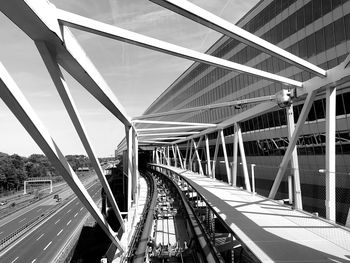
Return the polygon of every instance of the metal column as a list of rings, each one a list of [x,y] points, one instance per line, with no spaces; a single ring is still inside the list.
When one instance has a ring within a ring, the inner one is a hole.
[[[209,144],[209,140],[207,135],[205,135],[206,152],[207,162],[207,172],[208,170],[207,175],[208,177],[212,177],[211,163],[210,152]]]
[[[251,192],[251,188],[250,183],[249,176],[246,159],[244,147],[242,135],[240,127],[240,126],[238,123],[236,124],[237,128],[238,141],[240,152],[243,169],[244,178],[246,189],[247,191]]]
[[[335,193],[336,187],[335,177],[336,167],[336,160],[335,141],[336,119],[336,87],[331,87],[326,89],[326,158],[325,163],[326,161],[326,218],[332,221],[336,222],[336,197]]]
[[[302,210],[303,208],[302,203],[302,199],[300,182],[299,165],[297,151],[297,147],[295,147],[292,153],[291,158],[291,166],[293,178],[293,180],[288,180],[294,182],[294,208]],[[288,140],[290,141],[293,135],[295,129],[294,118],[293,107],[292,105],[286,108],[287,121],[288,131]]]
[[[237,186],[237,165],[238,145],[238,128],[236,123],[235,122],[234,129],[234,134],[233,151],[233,156],[232,171],[231,169],[232,175],[232,181],[231,181],[233,186]]]

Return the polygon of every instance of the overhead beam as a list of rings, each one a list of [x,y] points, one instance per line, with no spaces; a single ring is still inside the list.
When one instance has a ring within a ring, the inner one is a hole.
[[[216,124],[206,123],[201,123],[183,122],[163,121],[153,120],[144,120],[134,119],[133,118],[132,123],[136,124],[138,123],[151,124],[168,125],[193,126],[198,126],[203,127],[201,126],[212,127],[216,127]]]
[[[230,70],[242,72],[267,79],[273,81],[279,82],[284,84],[298,87],[302,87],[302,83],[298,81],[247,66],[206,54],[162,41],[123,29],[115,26],[100,22],[65,11],[57,9],[57,14],[58,18],[62,24],[88,32],[120,41],[168,54],[187,59]]]
[[[267,96],[264,96],[255,98],[251,98],[239,100],[236,100],[224,102],[213,104],[206,105],[195,107],[180,109],[163,112],[147,114],[135,118],[142,119],[153,118],[158,117],[174,115],[187,113],[199,111],[204,111],[218,108],[235,106],[239,105],[243,105],[249,103],[255,103],[268,101],[272,101],[276,99],[276,95],[271,95]]]
[[[0,97],[26,130],[43,152],[72,189],[77,196],[94,218],[101,228],[110,239],[118,248],[120,251],[124,251],[115,233],[107,223],[93,200],[65,158],[65,157],[30,105],[19,88],[1,63],[0,64]]]
[[[204,129],[208,127],[209,126],[175,126],[177,127],[173,127],[153,128],[145,128],[137,129],[138,134],[143,135],[141,134],[145,134],[147,132],[164,131],[175,131],[179,130],[200,129]]]
[[[199,133],[198,131],[194,131],[192,132],[169,132],[159,133],[143,134],[139,134],[139,137],[144,137],[161,136],[168,136],[185,135],[190,135]]]
[[[128,115],[126,114],[125,110],[93,64],[89,59],[74,37],[66,27],[60,27],[57,17],[57,10],[54,5],[45,0],[13,0],[9,1],[0,1],[0,10],[15,24],[34,41],[43,41],[47,43],[51,51],[55,56],[59,64],[81,84],[84,88],[125,125],[131,126]]]
[[[201,24],[229,37],[233,38],[245,44],[260,50],[272,56],[278,57],[278,58],[312,73],[322,77],[326,76],[326,71],[319,67],[267,41],[235,25],[185,0],[149,0],[161,6]]]

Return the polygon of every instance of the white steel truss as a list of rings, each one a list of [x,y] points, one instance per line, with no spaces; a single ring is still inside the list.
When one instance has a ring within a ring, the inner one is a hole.
[[[175,45],[90,19],[58,9],[46,0],[13,0],[0,2],[0,10],[35,42],[58,90],[75,127],[104,188],[123,229],[124,225],[121,215],[99,165],[59,67],[60,66],[75,79],[110,112],[125,125],[126,139],[119,145],[127,149],[128,160],[127,164],[128,186],[128,212],[137,198],[138,168],[138,146],[147,145],[172,146],[176,166],[178,157],[181,168],[193,169],[194,156],[197,156],[200,172],[204,174],[198,152],[201,141],[205,140],[208,176],[215,178],[215,170],[220,142],[223,148],[226,171],[228,182],[235,186],[237,181],[237,153],[239,147],[246,189],[251,192],[249,176],[240,126],[241,122],[272,110],[276,105],[275,101],[263,102],[239,114],[234,115],[218,124],[177,122],[141,119],[179,114],[213,108],[225,107],[240,104],[236,102],[227,102],[188,109],[180,109],[176,111],[143,115],[134,120],[130,119],[116,97],[69,30],[68,26],[153,50],[222,68],[254,75],[297,89],[298,97],[306,96],[305,104],[293,132],[293,123],[289,119],[289,144],[281,163],[272,188],[268,197],[274,198],[290,161],[295,171],[294,176],[298,181],[294,181],[296,208],[302,208],[296,151],[295,146],[317,92],[326,90],[327,111],[326,120],[326,182],[327,195],[326,199],[327,218],[334,221],[335,217],[335,87],[350,81],[349,55],[339,66],[327,71],[293,55],[278,47],[216,16],[184,0],[151,0],[171,10],[228,36],[232,37],[310,72],[317,76],[303,83],[287,78]],[[1,97],[54,165],[62,174],[67,182],[120,251],[124,251],[121,243],[104,219],[89,195],[69,165],[53,140],[37,118],[28,103],[3,66],[0,63],[0,93]],[[233,162],[230,170],[223,133],[223,129],[234,124],[235,128],[233,147]],[[212,166],[210,157],[209,144],[207,134],[218,131],[214,156]],[[169,149],[167,157],[164,148],[154,151],[153,159],[156,163],[169,162]],[[183,160],[178,145],[187,141],[186,155]],[[149,128],[134,128],[139,124],[151,125]],[[156,128],[161,125],[171,125],[172,127]],[[149,133],[162,130],[164,133]],[[191,129],[195,131],[178,132]],[[149,140],[142,139],[151,136]],[[198,144],[194,141],[199,138]]]

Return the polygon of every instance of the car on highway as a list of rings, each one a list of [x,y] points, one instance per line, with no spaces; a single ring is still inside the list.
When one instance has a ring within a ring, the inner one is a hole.
[[[6,205],[7,203],[7,201],[5,199],[4,201],[0,201],[0,206]]]

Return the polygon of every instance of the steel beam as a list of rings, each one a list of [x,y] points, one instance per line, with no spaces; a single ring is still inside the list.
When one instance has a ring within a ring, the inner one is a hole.
[[[187,169],[187,163],[188,155],[189,145],[190,141],[187,141],[186,146],[186,150],[184,164],[184,169]]]
[[[135,118],[142,119],[153,118],[158,117],[174,115],[188,113],[198,111],[204,111],[218,108],[227,107],[231,107],[237,105],[242,105],[250,103],[254,103],[277,100],[276,99],[276,95],[271,95],[267,96],[259,97],[255,98],[251,98],[239,100],[228,101],[219,103],[211,104],[200,106],[190,108],[186,108],[174,110],[163,112],[147,114],[137,117]]]
[[[231,184],[231,174],[230,170],[229,163],[227,155],[226,145],[223,131],[222,129],[220,132],[221,141],[224,157],[226,172],[227,176],[228,184]]]
[[[295,147],[292,153],[291,158],[291,166],[293,178],[294,186],[294,208],[297,209],[301,210],[303,209],[302,200],[301,187],[300,182],[299,167],[298,156],[296,147]],[[290,141],[293,135],[295,129],[294,116],[293,107],[292,105],[286,108],[287,121],[288,133],[288,140]]]
[[[205,143],[206,149],[207,165],[207,176],[211,178],[212,177],[211,160],[210,153],[209,140],[207,135],[205,135]]]
[[[233,150],[233,155],[232,170],[232,185],[236,187],[237,185],[237,170],[238,162],[237,164],[238,154],[238,128],[236,122],[234,125],[234,133]]]
[[[144,137],[161,136],[168,136],[185,135],[190,135],[199,133],[198,131],[194,131],[192,132],[168,132],[160,133],[144,134],[140,134],[139,137]]]
[[[326,181],[326,218],[336,223],[336,192],[336,150],[335,142],[336,128],[336,90],[335,86],[330,88],[326,89],[326,154],[325,158],[326,168]]]
[[[138,119],[134,119],[133,118],[132,123],[136,124],[140,123],[149,124],[168,125],[188,126],[201,126],[199,127],[205,126],[209,128],[210,127],[214,127],[218,126],[215,124],[205,123],[201,123],[183,122],[163,121],[155,121]]]
[[[133,169],[133,165],[132,167],[133,161],[132,163],[133,155],[133,144],[132,127],[126,126],[125,125],[125,130],[127,145],[127,157],[128,161],[127,164],[128,174],[127,172],[128,178],[128,183],[127,196],[128,200],[127,201],[128,211],[130,211],[132,204],[132,185]],[[157,152],[156,151],[157,163],[158,165],[159,163],[159,157]]]
[[[0,97],[20,122],[50,161],[64,178],[67,183],[94,218],[105,233],[117,247],[120,251],[124,251],[114,231],[110,227],[103,217],[101,213],[91,197],[69,164],[55,142],[39,119],[19,88],[1,63],[0,64]]]
[[[199,154],[198,149],[200,146],[201,142],[203,138],[203,136],[201,137],[200,138],[197,145],[196,144],[196,143],[193,139],[192,141],[194,146],[195,154],[197,158],[197,161],[199,166],[199,170],[200,174],[204,174],[203,171],[203,170],[200,157]]]
[[[251,187],[250,183],[248,170],[247,165],[245,152],[242,135],[240,126],[237,122],[236,125],[237,127],[238,143],[240,151],[241,159],[243,170],[244,178],[246,189],[247,191],[251,192]]]
[[[63,102],[66,109],[83,145],[93,166],[103,188],[115,214],[123,229],[125,232],[124,222],[119,209],[109,185],[105,176],[104,175],[101,167],[94,150],[87,135],[86,130],[84,126],[73,98],[69,90],[68,86],[58,65],[44,42],[35,42],[36,45],[50,75]]]
[[[132,161],[133,165],[132,174],[132,196],[134,201],[136,201],[137,184],[138,170],[138,157],[137,159],[138,153],[138,143],[137,136],[136,132],[134,128],[132,128],[132,132],[133,148],[133,157]]]
[[[175,150],[174,145],[171,146],[172,149],[174,161],[174,166],[177,167],[177,154]]]
[[[322,77],[326,76],[326,71],[319,67],[269,42],[225,20],[185,0],[149,0],[160,5],[170,10],[216,31],[222,34],[235,39],[245,44],[253,47],[287,62]]]
[[[178,145],[175,145],[178,155],[181,168],[184,169],[183,161],[180,150],[179,149]]]
[[[137,129],[138,134],[143,135],[143,134],[147,134],[147,132],[168,131],[175,131],[184,130],[203,129],[209,127],[204,125],[202,126],[181,126],[171,127],[167,127],[159,128],[161,127],[151,128],[145,128]]]
[[[285,84],[298,87],[302,87],[302,83],[298,81],[250,67],[216,57],[172,44],[152,38],[126,30],[119,28],[115,26],[100,22],[58,9],[57,10],[57,14],[58,18],[62,24],[88,32],[120,41],[168,54],[187,59],[230,70],[242,72]]]
[[[269,198],[274,198],[276,194],[283,177],[286,171],[288,164],[293,152],[297,142],[299,136],[302,130],[304,124],[307,117],[316,95],[316,91],[314,91],[309,93],[305,101],[297,123],[292,137],[290,141],[289,142],[287,149],[281,162],[278,172],[276,176],[272,187],[269,194]]]
[[[218,153],[220,142],[220,131],[218,131],[216,142],[214,154],[212,169],[212,173],[213,179],[216,179],[216,166]]]

